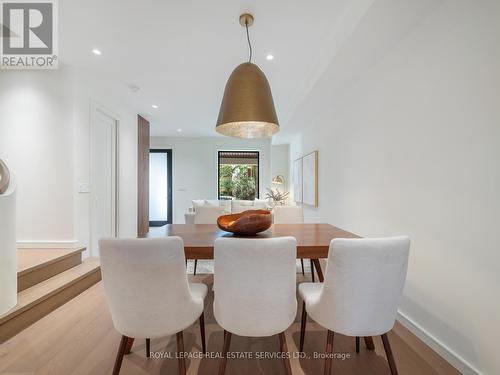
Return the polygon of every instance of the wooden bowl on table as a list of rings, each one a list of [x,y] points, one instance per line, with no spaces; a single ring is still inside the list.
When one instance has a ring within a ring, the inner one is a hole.
[[[248,210],[240,213],[220,216],[217,220],[217,224],[220,229],[229,232],[239,235],[251,236],[269,229],[272,223],[271,211],[266,210]]]

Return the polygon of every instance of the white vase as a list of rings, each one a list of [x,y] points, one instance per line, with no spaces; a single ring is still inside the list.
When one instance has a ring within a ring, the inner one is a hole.
[[[16,187],[12,180],[9,187],[3,194],[0,194],[0,315],[4,313],[16,305],[17,301],[17,257],[16,234]]]

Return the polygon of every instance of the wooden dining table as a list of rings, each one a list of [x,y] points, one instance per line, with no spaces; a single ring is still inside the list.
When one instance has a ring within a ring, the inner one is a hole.
[[[320,264],[319,259],[328,257],[329,246],[332,239],[337,238],[360,238],[357,235],[336,227],[332,225],[323,223],[303,223],[299,224],[273,224],[269,229],[254,236],[236,236],[239,238],[271,238],[287,236],[291,236],[295,238],[297,242],[297,259],[312,259],[320,282],[324,281],[324,278]],[[214,224],[168,224],[165,226],[151,229],[146,235],[147,238],[163,237],[168,236],[180,236],[183,240],[186,259],[213,259],[214,255],[214,244],[216,239],[221,237],[237,237],[220,229]],[[374,349],[373,341],[369,336],[365,340],[368,349]]]

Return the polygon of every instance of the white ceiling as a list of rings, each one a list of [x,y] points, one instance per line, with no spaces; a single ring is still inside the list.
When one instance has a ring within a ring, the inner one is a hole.
[[[338,90],[343,87],[340,83],[368,68],[395,44],[399,43],[432,9],[444,0],[258,0],[254,1],[226,0],[203,1],[181,0],[60,0],[60,52],[62,63],[89,71],[94,75],[123,86],[122,100],[152,122],[152,136],[218,136],[214,129],[225,84],[232,70],[247,59],[248,53],[245,30],[238,23],[240,13],[249,12],[255,16],[255,22],[250,31],[255,63],[261,67],[270,83],[282,131],[273,139],[275,143],[287,142],[298,130],[288,125],[288,121],[323,74],[337,74]],[[102,51],[102,56],[95,56],[91,52],[94,47]],[[141,88],[135,95],[129,88],[130,84]],[[274,54],[275,60],[266,61],[266,54]],[[159,105],[159,109],[152,109],[153,104]]]
[[[258,64],[268,77],[272,90],[278,115],[283,129],[294,105],[300,100],[305,85],[321,64],[339,21],[346,12],[347,6],[368,1],[341,0],[299,1],[267,1],[263,0],[248,2],[230,0],[204,1],[71,0],[60,2],[60,53],[62,63],[89,70],[94,74],[123,84],[124,97],[132,95],[127,85],[136,85],[142,89],[132,98],[136,107],[152,124],[152,134],[164,136],[217,136],[214,128],[226,80],[233,69],[248,58],[245,30],[238,23],[239,14],[249,11],[255,15],[255,24],[249,29],[254,52],[254,62]],[[91,54],[93,47],[102,50],[101,57]],[[268,53],[275,55],[273,62],[265,60]],[[153,110],[151,104],[157,104],[160,108]],[[176,132],[179,127],[183,133]]]

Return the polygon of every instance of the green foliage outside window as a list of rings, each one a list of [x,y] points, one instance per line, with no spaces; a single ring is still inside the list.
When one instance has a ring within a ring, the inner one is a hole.
[[[258,171],[256,165],[238,164],[240,165],[221,164],[219,167],[219,190],[221,198],[233,199],[252,200],[256,198],[257,179]]]

